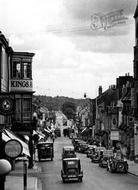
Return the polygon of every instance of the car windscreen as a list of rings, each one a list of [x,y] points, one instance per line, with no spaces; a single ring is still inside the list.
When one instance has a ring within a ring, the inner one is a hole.
[[[74,154],[75,153],[74,150],[68,150],[70,151],[66,151],[63,153],[68,154]]]
[[[66,163],[66,167],[69,168],[78,168],[78,162],[71,160],[72,161],[67,161]]]

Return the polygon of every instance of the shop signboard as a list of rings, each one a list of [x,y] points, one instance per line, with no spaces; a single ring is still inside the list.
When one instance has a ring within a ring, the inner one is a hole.
[[[13,92],[18,91],[32,91],[33,85],[32,80],[30,79],[22,79],[24,80],[18,79],[11,79],[9,84],[10,88],[10,91],[15,91]]]
[[[10,97],[10,94],[9,96],[7,95],[3,96],[5,95],[0,95],[0,114],[3,115],[9,115],[13,113],[14,106],[14,102],[13,98]]]
[[[111,131],[110,138],[112,140],[120,140],[120,138],[119,131]]]

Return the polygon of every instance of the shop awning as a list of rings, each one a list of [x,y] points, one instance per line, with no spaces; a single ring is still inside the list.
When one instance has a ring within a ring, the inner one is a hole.
[[[37,134],[39,136],[39,140],[42,139],[46,138],[45,137],[45,133],[44,135],[43,133],[39,131],[34,131],[33,129],[33,135]]]
[[[18,140],[22,145],[23,149],[22,155],[23,154],[30,157],[30,154],[28,144],[23,141],[19,138],[12,132],[8,130],[5,129],[2,133],[2,139],[6,142],[12,139]]]

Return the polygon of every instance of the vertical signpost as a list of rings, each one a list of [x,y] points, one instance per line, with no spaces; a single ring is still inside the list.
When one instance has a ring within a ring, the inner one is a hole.
[[[23,181],[24,185],[24,190],[27,190],[27,165],[26,161],[28,161],[24,159],[23,163],[24,167]]]

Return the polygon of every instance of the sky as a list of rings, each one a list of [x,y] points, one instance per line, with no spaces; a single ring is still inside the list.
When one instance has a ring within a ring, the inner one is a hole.
[[[135,45],[135,21],[133,17],[137,4],[137,0],[11,0],[0,0],[0,29],[8,40],[10,45],[14,51],[22,51],[35,53],[33,60],[33,89],[37,95],[56,96],[65,96],[75,98],[84,98],[84,94],[85,92],[88,98],[95,98],[98,94],[98,87],[102,85],[103,91],[108,89],[110,85],[116,84],[116,78],[123,76],[127,73],[133,76],[133,63],[134,57],[133,48]],[[121,9],[124,22],[116,21],[114,25],[109,22],[103,22],[101,19],[110,18],[111,13],[119,15]]]

